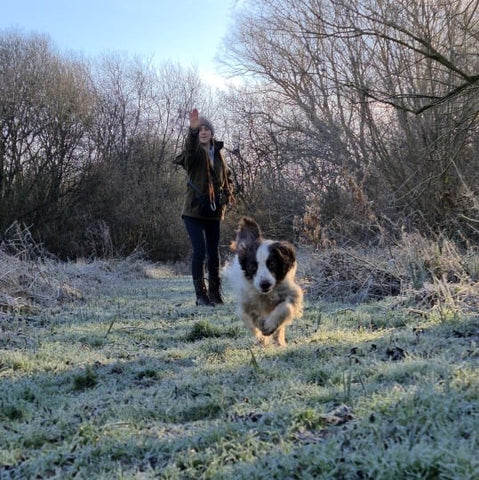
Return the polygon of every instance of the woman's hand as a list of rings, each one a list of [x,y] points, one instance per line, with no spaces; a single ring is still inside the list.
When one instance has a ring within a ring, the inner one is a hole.
[[[190,120],[190,128],[194,130],[199,128],[200,124],[199,115],[198,109],[194,108],[190,113],[189,122]]]

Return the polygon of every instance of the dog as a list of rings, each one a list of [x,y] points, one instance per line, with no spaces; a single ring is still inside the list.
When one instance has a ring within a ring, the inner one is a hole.
[[[234,255],[232,263],[225,267],[224,275],[227,279],[238,302],[238,312],[242,320],[252,333],[259,344],[263,346],[270,344],[270,340],[278,346],[286,346],[285,327],[295,319],[301,317],[303,310],[303,293],[301,287],[296,283],[295,278],[297,266],[295,250],[294,246],[289,242],[264,239],[259,226],[251,217],[242,217],[239,223],[235,241],[232,242],[230,248]]]

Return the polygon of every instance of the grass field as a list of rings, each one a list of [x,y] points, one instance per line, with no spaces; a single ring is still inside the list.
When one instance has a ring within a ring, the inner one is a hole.
[[[227,290],[225,306],[195,308],[190,277],[178,275],[160,275],[155,278],[140,276],[93,284],[83,299],[56,309],[48,308],[31,315],[0,316],[0,479],[85,478],[136,479],[479,479],[479,316],[443,309],[422,313],[409,310],[394,298],[356,306],[307,301],[304,317],[287,329],[288,347],[259,349],[237,317]]]

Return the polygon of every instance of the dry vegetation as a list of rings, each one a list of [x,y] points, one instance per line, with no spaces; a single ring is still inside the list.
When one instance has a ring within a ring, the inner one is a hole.
[[[311,298],[335,301],[339,300],[351,303],[359,303],[377,300],[390,296],[397,297],[398,302],[421,308],[426,312],[431,309],[446,305],[458,311],[479,312],[479,251],[472,247],[462,254],[452,242],[429,240],[418,234],[403,235],[402,241],[393,247],[361,249],[331,248],[320,251],[312,251],[308,249],[300,249],[300,262],[303,266],[303,274]]]
[[[135,254],[123,259],[108,259],[78,260],[74,262],[61,262],[45,251],[43,247],[35,242],[28,228],[15,224],[12,228],[16,230],[9,240],[0,245],[0,316],[37,314],[44,309],[58,309],[64,304],[83,299],[103,284],[113,284],[119,281],[127,282],[133,278],[146,276],[152,278],[172,275],[179,269],[173,265],[171,267],[154,265],[150,262],[143,261],[140,254]]]
[[[462,254],[452,242],[445,240],[437,241],[429,240],[418,234],[405,234],[400,244],[392,248],[349,249],[345,248],[330,248],[319,251],[303,246],[298,249],[300,275],[310,298],[315,300],[342,301],[354,304],[378,300],[391,296],[397,297],[397,302],[409,306],[417,312],[444,308],[467,312],[479,312],[479,250],[472,247]],[[65,262],[56,261],[40,245],[36,244],[27,228],[15,225],[16,233],[8,242],[0,245],[0,309],[3,315],[14,312],[19,314],[38,313],[42,307],[51,307],[82,298],[99,284],[107,282],[113,278],[127,280],[135,275],[160,276],[171,275],[189,270],[182,264],[161,266],[142,260],[141,254],[134,254],[125,259],[118,259]]]

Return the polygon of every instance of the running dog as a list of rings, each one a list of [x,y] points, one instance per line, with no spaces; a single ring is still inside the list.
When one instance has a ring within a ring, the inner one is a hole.
[[[285,327],[295,319],[301,316],[303,311],[303,294],[302,290],[295,280],[297,264],[295,250],[290,242],[264,239],[259,226],[253,218],[243,217],[239,223],[235,241],[231,245],[231,250],[235,254],[232,263],[227,266],[224,273],[230,284],[238,302],[238,311],[240,316],[260,345],[267,346],[271,339],[275,345],[282,346],[286,345],[285,336]]]

